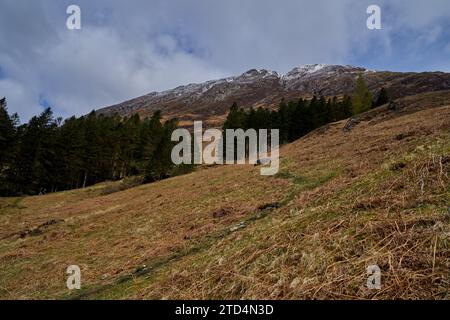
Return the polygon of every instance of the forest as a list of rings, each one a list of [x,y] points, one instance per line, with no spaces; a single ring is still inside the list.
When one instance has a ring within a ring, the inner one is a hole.
[[[31,119],[22,125],[17,114],[9,114],[5,97],[0,102],[0,196],[33,195],[86,187],[100,182],[120,180],[127,177],[140,176],[143,182],[152,182],[188,172],[193,169],[193,165],[174,165],[171,160],[171,151],[175,143],[171,139],[172,132],[178,127],[177,119],[162,121],[161,111],[157,111],[150,117],[142,119],[137,114],[123,118],[118,115],[109,117],[98,115],[93,111],[86,116],[69,118],[64,121],[60,118],[55,118],[50,107]],[[359,76],[354,95],[337,98],[314,97],[310,100],[302,99],[287,102],[283,99],[276,111],[263,108],[253,109],[244,109],[233,103],[222,129],[280,129],[280,143],[287,143],[297,139],[325,124],[347,118],[388,102],[389,98],[385,88],[381,89],[374,100],[363,79]]]

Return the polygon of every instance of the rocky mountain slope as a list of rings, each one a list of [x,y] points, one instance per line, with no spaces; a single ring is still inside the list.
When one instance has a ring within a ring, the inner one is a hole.
[[[361,73],[370,89],[376,94],[380,87],[386,87],[393,99],[425,92],[450,89],[450,74],[439,72],[417,73],[405,73],[368,70],[360,67],[333,65],[316,64],[297,67],[286,74],[281,75],[273,71],[252,69],[241,75],[197,84],[191,84],[162,92],[155,92],[109,107],[98,110],[97,113],[109,115],[116,113],[126,116],[136,113],[145,116],[152,114],[155,110],[161,110],[166,118],[178,117],[181,121],[181,125],[189,126],[193,120],[203,120],[208,122],[210,126],[219,125],[223,120],[232,103],[236,102],[242,107],[276,107],[282,98],[293,99],[315,95],[329,96],[353,93],[356,77]]]

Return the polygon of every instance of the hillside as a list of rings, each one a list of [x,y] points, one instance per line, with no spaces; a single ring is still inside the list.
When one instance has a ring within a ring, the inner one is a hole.
[[[229,109],[234,102],[245,108],[258,107],[276,108],[283,97],[288,100],[303,97],[308,98],[314,95],[337,96],[346,94],[351,95],[354,91],[357,75],[362,74],[371,91],[376,95],[381,87],[385,87],[393,99],[433,91],[450,90],[450,74],[439,72],[409,73],[367,70],[361,67],[334,65],[315,64],[297,67],[283,75],[273,71],[252,69],[240,75],[198,84],[191,84],[162,92],[155,92],[112,106],[96,110],[100,114],[110,115],[117,113],[123,116],[128,116],[137,113],[144,117],[150,115],[157,110],[161,110],[165,118],[179,118],[181,126],[190,126],[194,120],[204,120],[208,126],[217,126],[221,125]]]
[[[203,167],[192,173],[122,191],[113,183],[106,183],[83,189],[33,197],[0,199],[0,298],[11,299],[61,298],[216,299],[266,298],[277,299],[369,299],[449,298],[450,276],[450,91],[437,91],[397,99],[395,109],[384,106],[362,115],[350,122],[346,120],[325,126],[282,148],[280,173],[272,177],[260,176],[258,166],[227,166]],[[414,77],[414,89],[420,91],[432,82],[421,82],[422,74],[376,74],[367,77],[382,77],[386,83],[397,83]],[[66,287],[65,269],[74,263],[82,269],[82,290],[69,292]],[[374,262],[382,269],[382,290],[366,289],[366,267]],[[448,86],[448,74],[433,74],[441,85]],[[276,74],[267,73],[267,83],[279,82]],[[141,102],[136,100],[132,110],[137,111]],[[185,110],[180,106],[174,113]]]

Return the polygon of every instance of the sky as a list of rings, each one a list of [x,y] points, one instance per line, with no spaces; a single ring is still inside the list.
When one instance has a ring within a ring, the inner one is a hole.
[[[356,65],[375,70],[410,71],[450,71],[450,0],[235,0],[0,0],[0,97],[6,96],[9,112],[17,112],[24,123],[50,105],[57,117],[80,116],[91,111],[149,93],[173,88],[177,86],[240,74],[252,68],[262,68],[285,73],[298,65],[318,63]],[[67,7],[73,4],[81,8],[81,30],[70,30],[66,27]],[[368,30],[366,23],[368,6],[374,4],[381,8],[381,30]]]

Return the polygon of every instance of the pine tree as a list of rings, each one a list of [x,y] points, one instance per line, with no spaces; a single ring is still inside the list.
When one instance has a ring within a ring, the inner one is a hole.
[[[305,127],[306,129],[305,135],[306,134],[318,127],[317,126],[319,122],[317,110],[318,102],[318,100],[316,96],[312,96],[314,97],[309,101],[306,111],[305,118],[306,123]]]
[[[148,162],[145,174],[145,180],[149,182],[160,180],[165,178],[170,177],[174,165],[171,159],[171,151],[175,143],[171,141],[171,135],[173,131],[177,128],[178,123],[176,119],[172,119],[164,123],[158,140],[155,144],[155,148],[149,162]]]
[[[341,103],[340,102],[341,115],[340,119],[345,119],[350,117],[353,115],[353,111],[352,98],[349,96],[345,95]]]
[[[8,179],[13,185],[14,192],[22,193],[37,194],[41,190],[51,190],[54,184],[54,163],[56,156],[54,145],[54,139],[57,126],[57,122],[53,117],[52,109],[48,108],[38,116],[33,117],[26,125],[22,125],[18,130],[19,140],[19,145],[10,169]]]
[[[230,109],[229,114],[228,112],[227,118],[222,127],[223,132],[225,133],[227,129],[246,129],[248,125],[255,125],[255,123],[250,123],[247,114],[240,108],[236,102],[234,102]],[[226,136],[224,133],[222,141],[223,146],[226,146],[227,143]],[[226,147],[224,147],[223,156],[226,157]],[[255,117],[250,121],[256,121],[256,114],[254,114]],[[235,157],[236,155],[236,149],[235,151]],[[234,147],[237,149],[237,146]]]
[[[353,113],[356,114],[362,113],[367,111],[371,108],[372,104],[372,96],[362,76],[360,75],[359,75],[357,80],[355,92],[354,93],[352,102],[353,106]]]
[[[19,120],[17,114],[9,115],[7,109],[6,98],[0,99],[0,195],[11,195],[11,186],[8,177],[9,173],[11,170],[11,166],[14,162],[17,140],[17,127]]]
[[[159,143],[162,138],[163,132],[163,128],[161,122],[161,111],[155,111],[151,118],[144,121],[141,128],[139,147],[141,155],[139,156],[140,160],[139,165],[140,172],[145,172],[148,168],[148,164],[151,160]]]
[[[55,138],[58,157],[58,160],[55,165],[57,169],[56,172],[57,189],[60,190],[73,189],[79,186],[84,167],[82,156],[85,144],[85,139],[83,120],[73,117],[66,120],[64,123],[59,129]]]
[[[239,107],[235,101],[230,109],[230,111],[225,122],[223,126],[226,129],[232,129],[245,128],[246,124],[246,116],[244,111],[240,108]]]
[[[318,99],[316,114],[317,114],[316,118],[317,124],[316,122],[315,128],[321,127],[323,125],[329,122],[329,111],[327,108],[327,102],[325,98],[326,97],[320,96],[319,101]]]
[[[305,131],[305,119],[306,115],[307,101],[303,100],[304,99],[299,99],[295,105],[295,107],[291,115],[292,118],[290,122],[290,141],[296,140],[297,139],[303,135]]]
[[[287,104],[287,123],[286,127],[287,131],[287,141],[285,142],[289,142],[295,140],[295,135],[297,122],[296,121],[295,116],[297,105],[298,104],[294,101],[289,101]]]
[[[16,127],[18,123],[18,118],[17,113],[11,116],[8,114],[6,100],[5,98],[0,99],[0,173],[6,162],[9,157],[10,159],[10,154],[14,146],[16,135]]]
[[[250,108],[250,109],[246,115],[246,122],[245,129],[247,129],[251,128],[256,129],[258,125],[257,123],[258,121],[257,111],[254,110],[254,108]]]
[[[120,158],[122,165],[121,173],[120,174],[120,179],[129,175],[137,175],[137,164],[135,160],[135,155],[137,151],[139,140],[139,128],[141,124],[140,121],[139,115],[135,114],[135,115],[123,121],[121,126],[119,142],[120,148]]]
[[[283,98],[280,103],[278,111],[278,121],[279,135],[280,143],[284,143],[288,142],[289,134],[289,108],[284,98]]]
[[[343,117],[342,112],[340,105],[336,96],[333,97],[333,98],[329,100],[329,110],[330,115],[329,120],[331,122],[339,121]]]
[[[290,124],[290,136],[288,140],[293,141],[297,139],[303,135],[305,130],[304,128],[305,106],[305,102],[303,99],[299,99],[299,100],[295,105],[295,107],[291,115]]]

